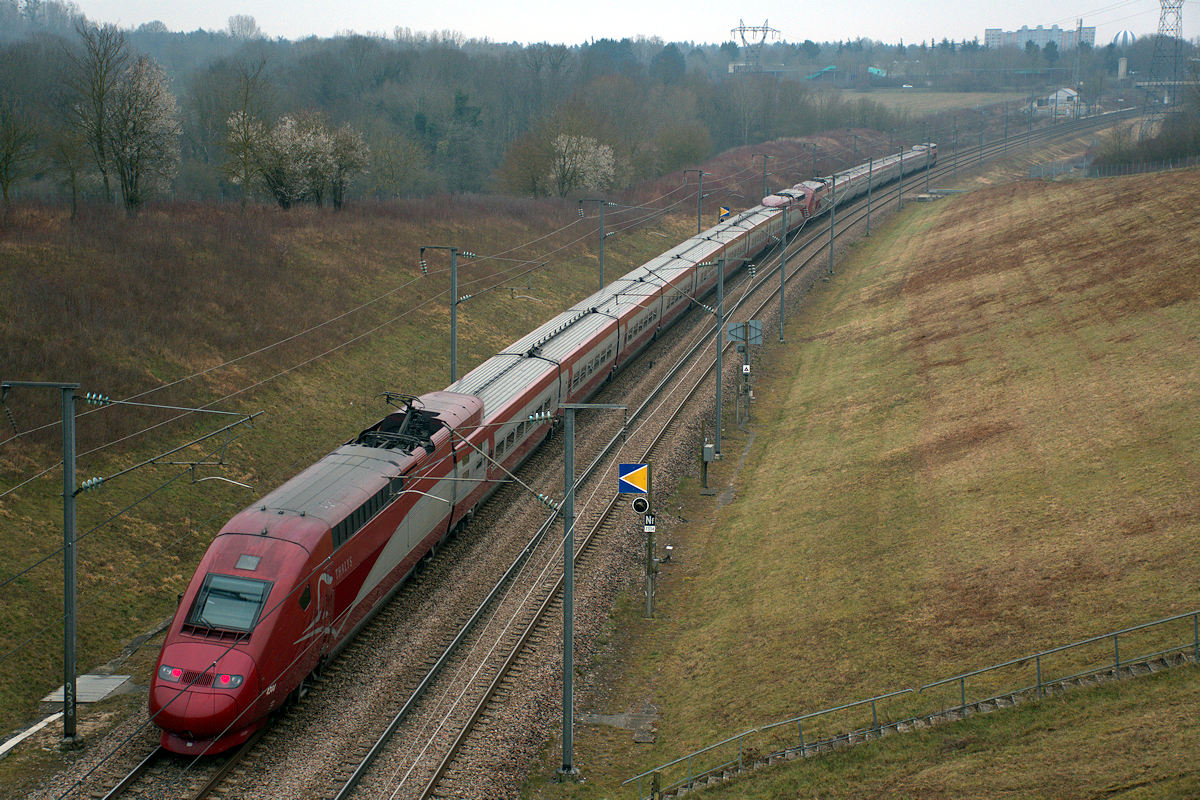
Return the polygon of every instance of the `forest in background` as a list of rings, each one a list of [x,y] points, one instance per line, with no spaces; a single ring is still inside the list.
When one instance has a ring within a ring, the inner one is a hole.
[[[920,134],[919,123],[860,94],[851,99],[839,89],[871,90],[908,84],[934,89],[1040,91],[1078,75],[1090,100],[1100,97],[1124,54],[1133,70],[1148,69],[1154,42],[1145,38],[1124,51],[1110,47],[1058,53],[1054,47],[988,50],[975,41],[887,45],[867,40],[766,44],[758,57],[771,73],[729,71],[748,57],[737,44],[665,43],[657,38],[599,40],[573,46],[468,40],[451,31],[420,33],[406,29],[294,41],[264,38],[252,17],[235,15],[223,31],[173,32],[157,21],[127,31],[89,23],[73,4],[49,0],[0,0],[0,181],[6,197],[96,199],[134,191],[131,213],[149,196],[198,201],[267,200],[285,207],[302,202],[339,206],[345,197],[387,198],[470,192],[558,195],[625,186],[691,165],[731,147],[838,128],[870,128]],[[94,110],[92,122],[80,117],[96,89],[95,36],[119,37],[124,50],[111,66],[126,75],[126,101],[151,87],[152,100],[143,100],[148,125],[125,124],[140,135],[157,128],[153,148],[99,130],[108,111]],[[129,152],[148,161],[130,175],[107,175],[106,161]],[[831,65],[836,68],[815,81],[804,78]]]

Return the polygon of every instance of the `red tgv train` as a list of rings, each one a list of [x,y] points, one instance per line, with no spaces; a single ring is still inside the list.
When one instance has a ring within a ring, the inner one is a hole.
[[[934,166],[937,158],[937,145],[931,142],[914,145],[909,153],[901,152],[861,164],[830,177],[805,181],[763,199],[762,204],[767,207],[798,211],[805,220],[826,212],[835,203],[841,205],[866,192],[868,185],[877,186],[894,180],[902,174],[909,174]]]
[[[685,241],[620,278],[525,336],[445,389],[417,397],[388,393],[392,412],[229,520],[214,538],[183,595],[160,654],[150,689],[149,712],[162,731],[161,746],[179,754],[217,754],[244,742],[325,662],[342,648],[423,559],[461,524],[551,431],[551,423],[530,418],[585,399],[717,284],[717,263],[724,263],[727,274],[783,237],[784,216],[791,231],[822,210],[828,180],[803,184],[779,195],[805,209],[803,214],[783,215],[779,206],[765,202]],[[865,189],[865,181],[838,175],[836,191],[839,205]],[[895,164],[869,170],[874,185],[899,176],[900,159]],[[905,157],[904,172],[917,159]]]

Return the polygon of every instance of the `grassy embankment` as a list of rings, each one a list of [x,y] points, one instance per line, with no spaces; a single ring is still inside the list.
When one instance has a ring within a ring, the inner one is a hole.
[[[1029,94],[1017,92],[959,92],[937,91],[914,88],[910,89],[873,89],[869,92],[851,91],[845,92],[843,96],[848,99],[868,99],[889,109],[919,115],[963,109],[969,109],[1008,102],[1017,106],[1024,102],[1028,102]]]
[[[1200,230],[1190,223],[1200,186],[1193,171],[1117,180],[995,186],[936,204],[913,206],[853,252],[840,274],[817,290],[789,327],[788,343],[757,371],[755,438],[745,465],[734,474],[745,437],[733,434],[715,482],[735,485],[736,501],[719,509],[689,488],[672,499],[672,511],[689,520],[667,535],[677,557],[665,570],[656,621],[642,621],[636,597],[618,613],[613,659],[599,666],[602,689],[591,711],[611,713],[655,705],[660,711],[655,744],[634,744],[627,730],[582,725],[575,742],[587,783],[568,787],[534,779],[530,797],[632,797],[620,780],[748,728],[953,675],[1055,645],[1199,607],[1200,475]],[[1179,797],[1200,793],[1194,716],[1200,709],[1200,674],[1191,666],[1173,675],[1112,685],[859,748],[826,760],[781,767],[715,792],[713,797],[1094,797],[1129,788],[1139,797]],[[949,705],[955,689],[880,704],[885,717]],[[1034,681],[1032,663],[972,686],[1013,687]],[[832,719],[824,732],[870,724],[870,709]],[[1125,640],[1126,658],[1155,641]],[[1087,653],[1094,659],[1112,658],[1111,642]],[[1059,674],[1074,663],[1066,658],[1043,666]],[[1190,623],[1172,632],[1191,637]]]
[[[460,294],[474,293],[495,283],[521,288],[481,294],[460,305],[459,375],[598,286],[595,221],[590,218],[546,239],[545,235],[577,219],[572,204],[504,201],[493,198],[349,208],[339,214],[303,208],[289,212],[183,207],[147,210],[137,221],[106,214],[70,224],[59,211],[16,209],[0,232],[0,379],[80,381],[82,389],[145,402],[266,413],[225,452],[225,468],[201,467],[196,476],[220,475],[252,485],[252,492],[217,480],[192,484],[183,466],[143,468],[79,498],[79,666],[83,672],[116,656],[123,644],[168,615],[210,538],[231,514],[378,418],[385,408],[376,395],[386,389],[419,394],[448,384],[448,253],[430,251],[428,279],[419,277],[418,252],[421,245],[451,245],[504,259],[460,262]],[[61,683],[61,539],[61,478],[57,394],[14,388],[7,405],[22,432],[47,423],[47,429],[0,445],[0,492],[46,468],[49,474],[0,499],[0,582],[43,557],[47,562],[0,589],[0,655],[19,648],[0,663],[0,733],[33,719],[37,699]],[[174,415],[111,407],[79,417],[79,478],[109,475],[228,422],[228,418],[190,417],[91,454],[83,453]],[[610,278],[685,236],[694,222],[686,214],[608,239],[605,265]],[[167,460],[210,459],[221,442],[211,442]],[[147,494],[149,498],[107,526],[91,529]],[[523,260],[551,263],[525,277]],[[621,224],[622,214],[609,211],[609,230]],[[13,434],[6,418],[0,442]],[[234,361],[278,341],[285,343]]]

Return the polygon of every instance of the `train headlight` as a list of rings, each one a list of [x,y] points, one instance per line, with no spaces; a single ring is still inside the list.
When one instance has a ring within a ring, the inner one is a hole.
[[[236,688],[242,684],[243,680],[243,676],[239,675],[225,674],[218,674],[215,678],[213,685],[217,688],[227,688],[229,689]]]
[[[183,672],[181,668],[164,664],[159,667],[158,675],[159,679],[170,682],[177,683],[182,680]]]

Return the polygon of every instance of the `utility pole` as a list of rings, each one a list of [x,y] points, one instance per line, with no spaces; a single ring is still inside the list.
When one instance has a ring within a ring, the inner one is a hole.
[[[77,672],[76,651],[78,616],[78,603],[76,591],[76,571],[78,563],[76,544],[76,437],[74,433],[74,394],[80,385],[33,380],[6,380],[0,387],[0,398],[16,385],[29,389],[55,389],[60,391],[62,410],[62,744],[70,746],[76,741]]]
[[[599,250],[600,288],[603,289],[605,285],[604,272],[605,274],[605,241],[608,235],[605,230],[605,226],[604,215],[606,206],[616,206],[616,204],[603,199],[593,198],[585,198],[579,200],[578,212],[581,219],[584,215],[583,208],[583,203],[588,202],[594,202],[599,204],[600,212],[600,239]]]
[[[716,362],[716,402],[715,453],[717,458],[721,457],[722,401],[722,385],[724,334],[725,321],[723,308],[724,300],[724,281],[725,259],[723,255],[717,261],[718,275],[718,296],[717,300],[718,338]]]
[[[1031,97],[1028,117],[1027,138],[1027,146],[1032,140],[1032,128],[1034,112],[1036,107],[1034,94],[1031,91]]]
[[[77,669],[76,658],[77,626],[77,595],[76,580],[77,560],[75,486],[76,481],[75,424],[75,399],[74,392],[79,384],[60,384],[62,405],[64,458],[63,466],[64,558],[64,734],[64,742],[72,742],[76,736]]]
[[[779,319],[779,341],[781,344],[784,340],[785,290],[787,255],[788,224],[787,217],[787,209],[785,205],[782,209],[782,221],[783,225],[780,267]]]
[[[67,745],[74,743],[77,733],[77,582],[76,577],[77,565],[76,494],[75,392],[79,387],[78,383],[18,381],[5,381],[0,387],[0,398],[13,387],[58,389],[61,395],[63,466],[63,608],[64,612],[63,665],[63,743]]]
[[[830,195],[831,199],[830,218],[829,272],[832,275],[834,271],[834,245],[835,227],[836,205],[836,181],[837,175],[835,171],[832,177],[831,190]],[[901,181],[903,180],[903,176],[901,176]]]
[[[762,157],[763,160],[762,165],[763,176],[762,181],[762,197],[767,197],[767,160],[775,157],[762,153],[754,153],[752,157]]]
[[[1004,105],[1004,139],[1003,152],[1005,156],[1007,154],[1009,130],[1008,119],[1008,102],[1006,101]]]
[[[873,180],[873,149],[869,160],[868,191],[866,221],[866,227],[865,236],[870,237],[870,226]]]
[[[810,143],[809,144],[812,149],[812,174],[811,176],[814,180],[817,176],[817,168],[816,163],[817,147],[816,143]]]
[[[564,491],[563,514],[564,538],[564,575],[563,652],[562,685],[563,696],[562,705],[562,763],[560,773],[571,779],[578,775],[578,770],[573,761],[573,681],[574,661],[573,657],[574,639],[573,621],[574,581],[574,462],[575,408],[567,408],[565,412],[564,437]]]
[[[461,250],[452,246],[435,246],[427,245],[420,248],[420,258],[419,265],[423,275],[428,275],[428,265],[423,253],[428,249],[449,250],[451,255],[450,320],[450,381],[452,385],[457,379],[457,304],[467,298],[458,298],[458,281],[457,262],[460,252],[464,258],[473,258],[477,255],[471,251]]]
[[[608,404],[564,404],[564,499],[561,507],[564,533],[563,620],[562,722],[563,726],[562,751],[562,765],[559,773],[564,779],[575,780],[579,772],[573,761],[573,704],[574,696],[573,681],[574,661],[573,657],[574,637],[573,615],[574,609],[574,528],[575,472],[574,455],[576,410],[594,409],[625,410],[627,406]]]
[[[927,135],[925,142],[925,154],[926,158],[925,173],[925,181],[924,190],[927,194],[929,190],[930,169],[931,163],[930,155],[931,141]]]

